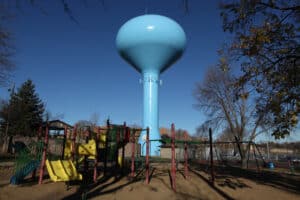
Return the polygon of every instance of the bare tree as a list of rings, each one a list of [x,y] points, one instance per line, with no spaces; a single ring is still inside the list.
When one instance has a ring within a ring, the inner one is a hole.
[[[98,112],[95,112],[91,114],[90,118],[89,122],[90,121],[93,126],[97,126],[99,121],[100,116]]]
[[[54,114],[49,110],[47,110],[44,115],[43,118],[44,121],[58,120],[62,120],[64,118],[64,114],[62,113],[58,113]]]
[[[245,88],[241,88],[236,84],[236,80],[229,68],[224,69],[216,66],[209,69],[206,74],[205,79],[202,83],[198,83],[194,92],[194,95],[197,101],[195,106],[206,114],[209,119],[201,125],[198,129],[203,132],[209,127],[218,128],[225,130],[226,129],[230,130],[230,137],[235,140],[239,145],[242,140],[248,140],[252,141],[259,133],[263,131],[261,124],[263,117],[263,113],[258,114],[256,111],[255,102],[250,96],[251,93]],[[248,152],[248,147],[245,145],[240,145],[239,153],[240,155],[242,166],[246,167],[246,155]]]

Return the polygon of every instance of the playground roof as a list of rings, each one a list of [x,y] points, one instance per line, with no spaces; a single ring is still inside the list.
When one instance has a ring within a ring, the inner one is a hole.
[[[70,129],[74,127],[69,124],[60,120],[51,120],[53,121],[44,122],[43,127],[45,127],[48,122],[49,128],[51,130],[64,130],[65,126]]]

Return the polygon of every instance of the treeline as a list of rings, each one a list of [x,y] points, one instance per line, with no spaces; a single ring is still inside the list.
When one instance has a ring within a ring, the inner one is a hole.
[[[269,142],[269,148],[276,148],[293,149],[295,151],[300,151],[300,141],[296,142],[287,142],[281,143],[273,142]],[[267,147],[267,143],[260,143],[259,146],[261,147],[265,147],[265,148]]]

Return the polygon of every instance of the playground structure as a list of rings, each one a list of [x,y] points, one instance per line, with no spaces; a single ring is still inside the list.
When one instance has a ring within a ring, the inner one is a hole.
[[[39,169],[39,184],[43,184],[42,183],[46,168],[51,180],[55,182],[62,181],[66,182],[79,180],[80,181],[87,177],[90,166],[92,164],[93,176],[93,181],[96,182],[97,180],[99,169],[101,169],[105,175],[110,170],[116,171],[124,166],[125,146],[132,137],[135,142],[136,133],[142,131],[142,129],[132,129],[126,126],[126,122],[122,125],[111,125],[108,119],[106,127],[82,127],[78,128],[77,126],[73,127],[62,123],[58,126],[52,125],[58,121],[46,123],[39,129],[38,141],[32,143],[34,147],[26,148],[17,156],[15,174],[11,179],[10,184],[18,184],[22,183],[25,177],[31,173],[34,178],[38,169]],[[59,134],[50,134],[50,130],[63,131],[63,135]],[[136,148],[132,154],[134,155],[138,153]],[[56,148],[58,144],[60,148]],[[82,175],[79,171],[83,173]]]
[[[150,128],[150,139],[160,139],[158,111],[158,87],[160,82],[159,75],[168,69],[174,62],[180,58],[184,51],[186,43],[186,39],[185,32],[177,22],[167,17],[159,15],[142,15],[129,20],[120,28],[116,38],[116,45],[120,55],[139,72],[142,74],[143,78],[144,93],[143,102],[143,129]],[[160,143],[157,141],[153,141],[150,154],[154,156],[159,156],[159,151]],[[142,133],[139,139],[140,144],[144,143],[146,138],[146,134]],[[142,152],[145,153],[145,146]]]
[[[97,169],[97,177],[96,184],[93,180],[93,163],[91,159],[89,170],[89,174],[85,175],[83,170],[84,160],[80,161],[81,167],[77,168],[76,161],[72,161],[78,173],[82,174],[82,180],[78,181],[73,181],[64,188],[64,183],[53,183],[49,184],[49,179],[45,170],[44,184],[32,187],[32,184],[26,178],[25,184],[21,187],[14,187],[4,186],[1,191],[1,198],[8,194],[14,199],[22,198],[25,193],[34,199],[41,199],[46,196],[43,193],[48,192],[59,194],[54,198],[65,199],[112,199],[116,196],[127,199],[143,198],[148,197],[159,199],[160,196],[164,199],[189,199],[192,195],[195,199],[206,197],[209,199],[238,199],[251,194],[250,199],[263,196],[267,198],[272,192],[274,199],[277,195],[284,198],[277,188],[267,185],[278,181],[279,176],[277,169],[272,170],[251,168],[249,169],[244,169],[230,165],[232,163],[224,163],[229,156],[224,155],[232,153],[230,145],[237,147],[237,143],[227,143],[215,140],[209,140],[209,137],[199,138],[194,137],[175,129],[174,125],[169,129],[162,130],[164,134],[168,134],[169,138],[165,136],[161,138],[163,147],[170,150],[172,154],[164,154],[165,157],[160,159],[149,154],[146,156],[140,156],[134,152],[132,157],[128,156],[132,151],[127,151],[129,147],[141,148],[135,143],[129,143],[138,138],[139,134],[129,138],[129,142],[125,150],[124,174],[120,174],[122,170],[113,170],[114,161],[107,163],[108,172],[104,176],[103,160],[98,162],[100,164]],[[48,146],[48,159],[53,162],[56,156],[52,155],[54,151],[54,141],[53,134],[50,134]],[[284,174],[280,180],[285,181],[287,177],[291,181],[297,178],[299,180],[298,174]],[[291,186],[296,193],[299,181],[295,181]],[[81,134],[85,136],[85,131],[77,127],[77,135]],[[148,139],[145,144],[151,151],[151,141]],[[72,140],[73,130],[68,132],[68,137]],[[12,190],[21,191],[18,195]],[[85,181],[86,178],[91,179],[90,183]],[[294,199],[289,196],[282,199]],[[263,195],[261,191],[269,191]],[[281,186],[281,181],[275,186]],[[79,135],[78,138],[75,143],[79,143]],[[120,148],[119,155],[123,152]],[[76,188],[72,188],[74,184],[76,184]],[[194,153],[195,148],[199,151]],[[282,192],[286,194],[285,188]],[[222,156],[218,157],[221,151]],[[254,163],[256,160],[249,160]],[[61,152],[59,147],[57,152]],[[223,160],[218,158],[223,156]],[[207,193],[207,197],[202,195]],[[71,190],[68,189],[70,184]],[[221,194],[221,198],[217,197]],[[62,142],[61,138],[58,139]]]
[[[234,145],[237,149],[239,145],[250,144],[253,154],[258,156],[255,159],[257,172],[261,172],[261,167],[266,167],[266,163],[260,155],[259,150],[254,143],[247,141],[235,142],[213,141],[212,132],[210,128],[209,133],[209,138],[205,140],[191,140],[186,132],[183,136],[176,138],[175,124],[171,124],[170,134],[170,138],[150,139],[150,129],[137,129],[127,127],[125,122],[123,125],[111,125],[108,120],[106,127],[67,127],[66,125],[56,130],[63,130],[63,135],[48,134],[52,128],[51,123],[46,123],[40,130],[39,139],[35,146],[30,147],[35,153],[31,153],[31,158],[24,162],[23,166],[19,166],[15,174],[11,179],[11,184],[19,184],[23,182],[25,177],[31,173],[33,178],[39,170],[39,184],[42,184],[46,168],[50,179],[54,182],[64,181],[67,185],[71,181],[76,181],[82,184],[99,183],[102,177],[108,177],[112,176],[117,177],[122,174],[126,176],[131,180],[144,179],[146,184],[150,184],[153,174],[154,169],[158,167],[168,168],[170,175],[170,184],[172,189],[176,192],[176,173],[180,172],[185,179],[189,180],[189,174],[193,172],[192,168],[196,165],[210,174],[210,185],[215,183],[217,170],[214,167],[229,166],[225,156],[229,151],[228,145]],[[159,158],[150,154],[151,148],[151,142],[159,142],[163,146],[169,146],[171,151],[167,159]],[[144,144],[146,148],[145,156],[141,156],[141,146],[136,142],[139,136],[141,131],[146,131],[146,140]],[[57,140],[60,148],[56,148],[54,144]],[[179,149],[183,150],[183,156],[177,151]],[[192,152],[198,148],[198,153]],[[264,162],[259,165],[259,161]]]

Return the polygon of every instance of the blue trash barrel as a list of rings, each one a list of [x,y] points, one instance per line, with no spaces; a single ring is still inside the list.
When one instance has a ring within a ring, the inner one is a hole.
[[[273,162],[269,162],[268,165],[269,170],[270,169],[274,169],[275,167]]]

